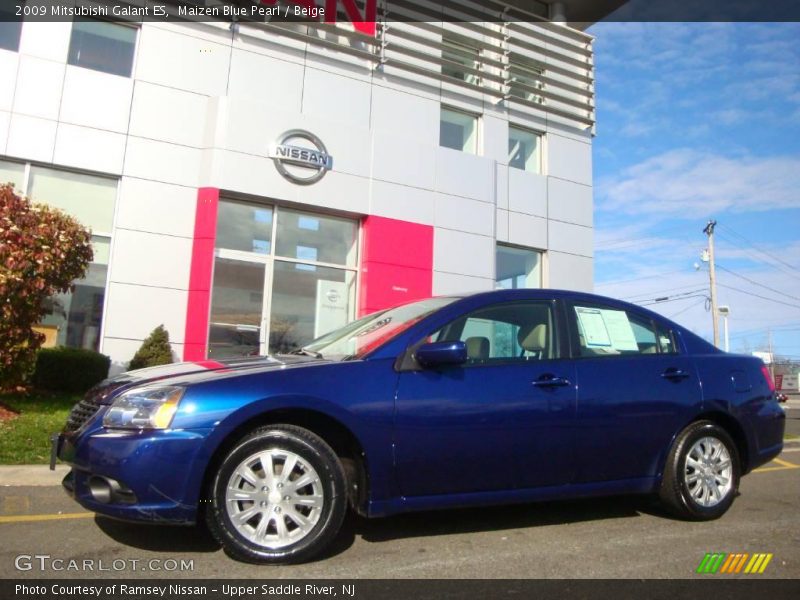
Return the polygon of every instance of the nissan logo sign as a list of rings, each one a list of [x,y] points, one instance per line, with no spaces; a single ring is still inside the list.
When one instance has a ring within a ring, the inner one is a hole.
[[[307,185],[317,183],[333,165],[333,159],[319,138],[313,134],[304,130],[293,129],[283,133],[269,148],[269,157],[273,159],[279,173],[285,178],[298,184]]]

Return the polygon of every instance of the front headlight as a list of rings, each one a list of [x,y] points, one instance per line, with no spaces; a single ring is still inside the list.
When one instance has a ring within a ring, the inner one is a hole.
[[[123,393],[114,401],[102,420],[105,428],[141,429],[165,429],[170,425],[181,398],[186,388],[174,386],[150,387],[136,388]]]

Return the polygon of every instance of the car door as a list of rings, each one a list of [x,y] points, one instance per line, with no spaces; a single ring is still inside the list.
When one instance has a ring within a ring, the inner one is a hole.
[[[655,476],[674,434],[703,403],[698,375],[689,357],[681,353],[674,333],[665,322],[658,321],[647,314],[622,307],[584,302],[572,302],[567,308],[579,390],[577,411],[575,445],[576,459],[575,482],[610,481],[651,477]]]
[[[549,301],[517,301],[490,305],[461,316],[417,343],[458,340],[466,343],[468,358],[465,364],[424,369],[416,365],[400,372],[396,402],[396,464],[399,487],[403,496],[414,496],[491,491],[568,483],[572,470],[570,431],[575,416],[576,394],[571,360],[560,360],[560,336],[557,327],[556,304]]]

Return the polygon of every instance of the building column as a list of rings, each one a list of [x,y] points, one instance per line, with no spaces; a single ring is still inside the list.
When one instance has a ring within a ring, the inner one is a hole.
[[[207,359],[210,305],[214,258],[214,254],[219,196],[219,188],[199,188],[197,198],[187,308],[186,315],[184,353],[183,361],[200,361]]]

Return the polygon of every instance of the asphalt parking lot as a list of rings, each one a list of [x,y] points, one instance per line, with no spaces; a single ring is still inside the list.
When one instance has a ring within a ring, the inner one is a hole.
[[[646,498],[614,498],[424,513],[377,520],[350,518],[333,548],[319,560],[305,565],[273,567],[247,565],[230,560],[201,529],[134,525],[86,514],[57,486],[0,486],[0,578],[76,577],[211,578],[665,578],[708,577],[694,572],[707,552],[773,553],[773,558],[763,574],[734,577],[800,578],[800,442],[789,442],[780,458],[742,479],[741,495],[721,520],[694,524],[668,518]],[[39,569],[40,564],[68,567],[70,560],[91,562],[95,571]],[[800,437],[800,408],[787,410],[787,433]],[[192,568],[173,572],[170,560],[191,562]],[[19,555],[49,555],[49,559],[17,560]],[[15,565],[30,566],[31,570],[18,570]],[[98,572],[101,560],[108,571]]]

